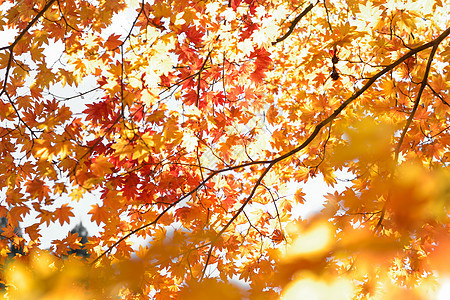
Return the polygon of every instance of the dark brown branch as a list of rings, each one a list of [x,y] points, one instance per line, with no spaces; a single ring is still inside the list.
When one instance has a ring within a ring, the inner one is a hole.
[[[6,47],[1,48],[0,50],[4,50],[8,49],[10,53],[8,63],[6,68],[5,77],[2,90],[0,92],[0,97],[6,90],[6,89],[9,73],[11,67],[13,56],[13,50],[14,48],[21,39],[28,31],[38,20],[53,4],[56,0],[50,0],[44,7],[28,24],[25,29],[22,30],[18,36],[17,36],[12,44]]]
[[[9,48],[11,51],[20,40],[37,21],[53,4],[56,0],[50,0],[38,14],[29,22],[27,26],[17,37],[14,41],[9,47]]]
[[[199,107],[200,96],[201,84],[201,74],[203,71],[206,65],[206,64],[210,57],[212,53],[213,49],[212,49],[208,52],[207,56],[204,61],[199,71],[198,70],[198,75],[197,92],[196,107]]]
[[[443,104],[449,107],[450,107],[450,104],[446,101],[444,99],[440,94],[433,89],[429,83],[427,83],[427,85],[435,96],[439,98]]]
[[[333,120],[351,103],[367,90],[376,80],[402,63],[410,57],[421,51],[425,50],[438,44],[446,37],[450,34],[450,27],[439,36],[439,37],[432,41],[409,51],[401,57],[396,61],[389,65],[371,77],[363,87],[357,91],[349,98],[345,101],[327,118],[318,124],[315,128],[313,132],[301,145],[285,154],[280,156],[272,161],[275,163],[285,159],[300,151],[306,147],[317,136],[321,129]]]
[[[73,30],[74,31],[78,32],[82,32],[82,31],[75,28],[71,25],[70,25],[63,12],[61,8],[61,5],[60,0],[56,0],[58,3],[58,8],[61,15],[62,20],[63,20],[66,25],[66,31],[67,33],[67,28],[69,28]]]
[[[203,271],[200,280],[202,280],[206,271],[215,243],[217,240],[228,228],[243,211],[244,209],[251,200],[253,197],[257,189],[261,184],[263,179],[265,176],[271,169],[275,164],[277,162],[271,162],[265,169],[258,179],[253,188],[251,192],[238,210],[233,216],[220,231],[211,241],[211,245],[207,257]]]
[[[270,195],[275,208],[276,213],[278,222],[280,226],[280,231],[283,232],[283,229],[281,219],[280,217],[278,208],[276,202],[277,201],[274,196],[272,192],[272,191],[264,184],[261,185],[268,191]],[[279,197],[278,194],[277,196]],[[284,234],[283,235],[284,237]]]
[[[312,168],[315,168],[313,173],[315,176],[316,172],[325,159],[326,153],[326,146],[331,136],[331,130],[332,122],[330,122],[328,130],[328,135],[326,139],[322,148],[323,154],[324,155],[320,155],[320,152],[319,154],[320,162]]]
[[[19,112],[10,96],[8,95],[10,94],[6,93],[8,100],[15,112],[19,120],[19,124],[21,122],[30,132],[33,137],[37,139],[38,138],[34,131],[30,128],[28,124],[23,120],[19,113]],[[33,142],[34,144],[34,141]]]
[[[123,42],[119,47],[121,55],[121,67],[120,84],[120,88],[121,106],[121,113],[123,121],[124,125],[125,123],[125,107],[124,98],[124,81],[123,83],[124,77],[124,71],[125,67],[124,63],[124,59]]]
[[[55,98],[57,98],[57,100],[62,102],[71,100],[72,99],[79,97],[82,97],[87,94],[95,91],[101,88],[98,86],[84,92],[79,92],[78,95],[76,95],[68,97],[64,97],[60,96],[50,93],[49,94]]]
[[[300,20],[310,11],[312,10],[312,9],[318,2],[314,3],[316,4],[311,4],[306,7],[292,22],[289,27],[288,31],[274,42],[272,42],[272,45],[274,45],[285,40],[285,39],[291,35],[295,28],[295,27]]]
[[[270,164],[264,170],[258,179],[250,194],[235,214],[230,220],[211,241],[211,247],[208,253],[206,264],[203,273],[205,272],[212,253],[213,247],[219,236],[223,234],[243,210],[250,201],[255,193],[262,180],[275,164],[297,153],[308,146],[315,138],[319,133],[321,129],[337,117],[345,108],[362,94],[379,78],[390,71],[410,57],[419,52],[439,44],[445,38],[450,34],[450,27],[436,39],[423,45],[409,51],[397,60],[380,71],[370,78],[366,84],[338,107],[329,117],[317,124],[314,130],[308,138],[298,147],[272,160],[248,162],[240,165],[214,171],[199,184],[190,192],[171,204],[151,222],[144,225],[132,231],[128,234],[121,238],[92,262],[92,265],[109,252],[122,241],[137,232],[157,223],[160,218],[167,212],[183,200],[195,193],[198,190],[207,182],[215,176],[221,173],[254,165],[261,164]]]
[[[329,13],[326,3],[326,0],[324,0],[323,3],[326,13],[327,19],[327,23],[329,27],[331,33],[333,33],[333,30],[330,22]]]
[[[423,77],[420,88],[414,103],[414,106],[407,120],[394,153],[394,168],[397,163],[400,151],[402,145],[407,132],[411,124],[419,105],[422,94],[424,90],[427,85],[428,77],[431,67],[434,56],[440,43],[450,32],[450,27],[442,34],[436,39],[428,44],[432,43],[433,47],[431,51]],[[380,218],[375,228],[376,232],[380,228],[381,228],[385,215],[387,204],[390,200],[391,196],[391,190],[389,190],[386,200],[381,211]],[[391,170],[391,180],[394,175],[395,169]],[[443,34],[448,33],[445,35]]]
[[[345,108],[362,94],[379,78],[396,67],[397,66],[413,55],[417,53],[433,46],[434,47],[432,52],[434,56],[435,49],[444,38],[450,34],[450,28],[449,28],[441,34],[437,39],[409,51],[396,61],[383,69],[370,78],[366,84],[338,107],[331,115],[316,126],[313,132],[300,146],[273,160],[271,162],[266,168],[260,176],[250,194],[233,217],[230,220],[215,237],[211,240],[211,246],[203,273],[205,272],[215,243],[217,241],[218,237],[222,235],[234,221],[250,201],[255,193],[262,180],[265,176],[275,164],[295,154],[308,146],[320,132],[322,128],[336,118]],[[381,214],[384,215],[384,209]],[[428,77],[428,72],[425,73]]]

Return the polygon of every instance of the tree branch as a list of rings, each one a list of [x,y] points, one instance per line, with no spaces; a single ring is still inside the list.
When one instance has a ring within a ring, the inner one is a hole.
[[[337,108],[329,117],[317,124],[314,130],[306,140],[298,147],[272,160],[259,161],[255,161],[214,171],[192,190],[171,204],[152,221],[132,231],[128,234],[121,238],[111,246],[91,263],[92,265],[109,252],[122,241],[139,231],[157,223],[160,218],[167,212],[183,200],[190,196],[202,187],[204,184],[217,175],[224,172],[259,164],[269,164],[264,170],[256,182],[251,192],[236,213],[211,241],[211,247],[209,251],[201,279],[203,278],[205,272],[211,256],[214,245],[217,240],[228,228],[232,224],[252,198],[263,179],[275,164],[297,153],[309,145],[319,133],[321,129],[333,120],[351,103],[361,95],[379,78],[390,71],[410,57],[423,50],[436,46],[445,38],[450,34],[450,28],[448,28],[438,37],[434,40],[409,51],[401,57],[371,77],[363,87],[357,91]]]
[[[297,24],[307,13],[311,11],[314,6],[317,5],[318,1],[314,4],[312,4],[312,3],[305,8],[292,22],[289,27],[288,31],[274,42],[272,42],[272,45],[274,45],[285,40],[285,39],[291,35],[294,29]]]
[[[22,30],[18,36],[17,36],[12,44],[6,47],[1,48],[0,50],[3,50],[8,49],[10,53],[10,55],[5,75],[5,79],[2,90],[0,92],[0,96],[5,92],[6,88],[9,71],[10,70],[13,57],[13,50],[14,48],[21,39],[28,31],[38,20],[53,4],[56,0],[50,0],[44,7],[28,24],[25,29]]]
[[[430,71],[432,62],[435,54],[439,45],[444,38],[450,34],[450,28],[438,37],[438,38],[431,42],[433,47],[430,54],[420,88],[414,103],[414,106],[407,120],[394,153],[394,168],[397,164],[401,146],[402,146],[404,139],[413,119],[418,108],[423,91],[427,85],[428,76]],[[390,189],[387,196],[386,200],[381,211],[380,218],[375,227],[375,231],[381,228],[385,215],[387,204],[390,200],[391,196],[391,189]],[[395,168],[391,172],[391,178],[392,180],[395,170]]]
[[[256,191],[257,187],[261,184],[262,180],[265,176],[275,164],[297,153],[309,145],[319,133],[322,128],[333,120],[352,102],[362,94],[379,78],[396,67],[397,66],[410,57],[415,54],[431,47],[436,47],[444,38],[450,34],[450,27],[439,36],[439,37],[432,41],[409,51],[396,61],[383,69],[370,78],[366,84],[338,107],[331,115],[316,126],[313,132],[301,145],[285,154],[273,159],[260,176],[250,194],[235,214],[216,236],[212,239],[210,248],[203,273],[205,272],[215,243],[220,235],[222,235],[243,210],[250,201]],[[434,54],[435,50],[431,52]]]

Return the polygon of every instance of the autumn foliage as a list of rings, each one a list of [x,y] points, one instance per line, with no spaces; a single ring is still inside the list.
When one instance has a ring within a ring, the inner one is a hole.
[[[215,299],[435,299],[443,278],[449,277],[450,121],[450,4],[449,0],[403,1],[313,0],[208,0],[141,0],[0,0],[0,90],[0,217],[7,217],[7,226],[1,229],[0,254],[5,299]],[[81,248],[79,235],[68,233],[64,239],[54,241],[49,251],[41,250],[42,228],[70,223],[74,216],[73,207],[79,206],[91,196],[98,200],[89,212],[91,220],[101,227],[100,234],[90,237],[85,247],[90,255],[84,259],[75,257],[70,250]],[[304,219],[298,216],[310,201],[321,201],[319,195],[304,193],[301,186],[317,176],[335,191],[326,195],[323,209]],[[35,223],[24,227],[21,236],[15,230],[28,215],[35,216]],[[23,254],[8,259],[11,245],[22,248]],[[132,238],[143,241],[133,245]]]

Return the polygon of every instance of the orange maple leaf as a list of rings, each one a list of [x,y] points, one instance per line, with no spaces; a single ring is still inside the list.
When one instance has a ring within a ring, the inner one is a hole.
[[[24,205],[18,205],[20,206],[15,206],[10,209],[9,216],[9,220],[10,222],[14,220],[21,221],[19,222],[23,221],[23,216],[27,215],[29,213],[30,209],[28,206]]]
[[[69,217],[74,217],[74,215],[71,210],[72,210],[72,207],[68,206],[68,204],[63,204],[61,207],[56,209],[54,214],[57,221],[58,219],[61,225],[63,225],[66,221],[69,225],[70,221]]]
[[[302,189],[298,189],[296,192],[294,197],[297,203],[302,204],[304,204],[305,200],[304,198],[305,194],[306,193],[303,193]]]
[[[109,217],[109,212],[104,208],[106,207],[102,206],[101,207],[97,204],[95,204],[91,206],[93,208],[88,213],[92,215],[91,220],[96,222],[98,226],[101,222],[106,223],[106,219],[107,221]]]
[[[122,36],[113,34],[111,35],[110,35],[104,45],[109,50],[113,50],[120,46],[123,42],[120,39],[120,37]]]
[[[40,238],[41,236],[41,235],[38,230],[40,225],[40,223],[35,223],[35,224],[28,226],[25,229],[25,233],[29,235],[30,239],[34,241]]]
[[[97,157],[91,165],[91,169],[95,176],[102,177],[107,174],[111,172],[111,169],[114,165],[110,162],[109,162],[107,158],[103,157]]]
[[[27,184],[26,192],[28,192],[32,198],[36,198],[40,200],[41,201],[45,198],[47,198],[50,191],[50,188],[46,185],[45,185],[43,181],[39,179],[35,179],[27,182],[26,186]]]
[[[47,226],[54,221],[54,214],[51,212],[47,210],[41,209],[39,212],[38,219],[39,217],[41,221],[40,222],[41,224],[45,222]]]

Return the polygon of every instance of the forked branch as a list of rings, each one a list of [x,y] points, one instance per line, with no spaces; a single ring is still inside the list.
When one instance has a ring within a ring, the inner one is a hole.
[[[401,57],[391,64],[385,67],[370,78],[363,87],[358,90],[350,97],[341,104],[332,114],[315,126],[314,130],[304,142],[296,148],[271,160],[257,161],[248,162],[240,165],[234,166],[219,170],[213,172],[208,176],[190,192],[186,194],[169,206],[152,221],[132,231],[128,234],[121,238],[92,262],[94,263],[109,252],[122,241],[126,239],[135,233],[152,225],[155,225],[162,216],[179,203],[194,193],[215,176],[221,173],[254,165],[268,164],[255,183],[253,189],[237,211],[233,216],[216,235],[212,238],[206,261],[201,278],[203,278],[205,274],[214,246],[218,239],[229,227],[243,211],[254,195],[257,189],[262,183],[262,181],[274,165],[294,155],[309,145],[317,136],[320,132],[322,128],[337,118],[344,109],[366,91],[375,82],[381,77],[392,70],[399,65],[412,56],[433,46],[432,54],[436,52],[435,48],[450,34],[450,27],[434,40],[409,51]],[[427,66],[427,75],[428,77],[429,66]],[[413,116],[409,117],[412,121]],[[429,65],[431,64],[431,60],[429,60]],[[422,85],[426,85],[426,81]],[[409,125],[405,129],[406,131]]]

